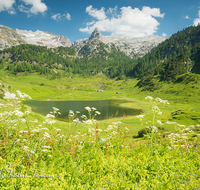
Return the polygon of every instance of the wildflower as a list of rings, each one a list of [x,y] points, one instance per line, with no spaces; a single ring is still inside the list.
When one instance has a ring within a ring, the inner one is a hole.
[[[98,111],[95,111],[96,116],[97,115],[98,115],[102,114]]]
[[[112,132],[113,135],[117,135],[119,133],[115,131]]]
[[[83,119],[88,117],[86,115],[82,115],[81,118],[83,118]]]
[[[128,131],[130,130],[126,127],[124,128]]]
[[[162,102],[163,100],[162,99],[157,97],[157,98],[154,99],[158,102]]]
[[[4,94],[4,99],[16,99],[16,95],[14,93],[6,92]]]
[[[55,116],[51,114],[48,114],[44,117],[47,118],[55,118]]]
[[[94,111],[97,109],[93,107],[91,109]]]
[[[162,103],[167,104],[171,104],[166,100],[162,100]]]
[[[76,110],[76,114],[79,114],[81,112],[77,111]]]
[[[21,147],[25,150],[30,149],[28,148],[30,147],[26,146]]]
[[[41,151],[45,152],[49,151],[47,149],[42,149]]]
[[[102,129],[96,129],[96,131],[102,132]]]
[[[184,125],[177,124],[177,126],[182,127],[187,127]]]
[[[143,115],[139,115],[135,117],[139,118],[143,118],[145,116]]]
[[[72,141],[72,139],[68,139],[68,141]]]
[[[73,122],[78,123],[80,123],[79,118],[77,118],[73,120]]]
[[[50,138],[50,135],[46,132],[44,132],[44,137]]]
[[[27,115],[31,113],[29,111],[25,111],[25,115],[26,113]]]
[[[113,128],[113,126],[112,125],[108,125],[107,130],[108,131],[112,130]]]
[[[152,132],[158,132],[158,128],[154,126],[152,126]]]
[[[56,131],[61,131],[61,129],[56,129]]]
[[[16,91],[18,96],[22,99],[24,99],[29,98],[27,99],[32,99],[30,96],[24,93],[22,93],[18,90]]]
[[[88,106],[87,106],[83,109],[85,109],[90,112],[91,110],[92,109]]]
[[[167,121],[166,124],[176,124],[176,122],[173,122]]]
[[[47,155],[49,157],[53,157],[51,155]]]
[[[157,122],[158,124],[163,125],[163,123],[159,120],[157,120]]]
[[[54,120],[52,120],[46,119],[45,122],[42,123],[46,123],[51,125],[57,122]]]
[[[29,152],[32,154],[36,153],[32,150]]]
[[[92,120],[88,119],[88,120],[84,122],[89,125],[93,125],[96,121],[97,120]]]
[[[41,128],[41,130],[50,130],[47,128]]]
[[[68,117],[71,118],[75,115],[73,111],[71,110],[69,110],[69,114]]]
[[[153,111],[157,113],[161,112],[160,111],[160,110],[157,106],[153,106],[155,107],[152,107],[152,111]],[[162,112],[161,113],[162,115]]]
[[[42,146],[42,148],[52,148],[49,146]]]
[[[18,110],[16,110],[13,112],[16,116],[21,117],[25,116],[24,115],[24,113]]]
[[[145,97],[146,100],[148,100],[152,101],[154,98],[150,96]]]
[[[24,124],[26,121],[26,119],[22,118],[21,120]]]
[[[59,109],[55,107],[52,107],[54,112],[54,113],[58,111],[59,111]]]

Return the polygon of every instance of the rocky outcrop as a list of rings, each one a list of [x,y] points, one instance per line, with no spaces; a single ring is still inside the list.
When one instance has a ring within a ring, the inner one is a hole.
[[[51,33],[47,32],[40,31],[38,30],[34,32],[25,30],[22,30],[16,29],[16,31],[22,38],[25,41],[29,44],[39,45],[43,46],[47,46],[48,48],[55,47],[63,46],[64,47],[70,47],[71,45],[71,44],[70,40],[66,37],[59,35],[55,35]]]
[[[65,47],[69,47],[71,46],[71,42],[70,41],[67,37],[59,35],[55,35],[51,33],[47,32],[40,31],[38,30],[34,32],[25,30],[20,30],[18,29],[14,30],[8,27],[1,25],[0,26],[0,49],[8,48],[15,45],[26,44],[31,44],[35,45],[46,46],[49,48],[57,47],[61,46]]]
[[[101,42],[106,43],[106,41],[102,35],[102,33],[101,33],[99,28],[95,28],[95,30],[94,30],[89,38],[89,40],[96,39],[100,40]]]
[[[45,46],[49,48],[60,47],[58,46],[69,47],[73,47],[77,51],[77,55],[81,56],[85,54],[87,50],[92,51],[96,49],[101,43],[105,44],[106,51],[109,51],[109,48],[115,46],[115,48],[123,52],[127,55],[133,58],[141,57],[145,55],[149,51],[160,43],[166,40],[166,38],[158,36],[149,36],[133,38],[129,38],[125,36],[103,36],[99,28],[95,28],[90,37],[85,39],[81,39],[76,41],[72,44],[68,38],[64,36],[52,34],[52,33],[40,31],[38,30],[34,32],[33,31],[21,30],[18,29],[14,30],[6,26],[0,25],[0,49],[8,48],[15,45],[24,44],[32,44],[36,45]]]
[[[98,28],[96,28],[93,32],[90,37],[83,40],[82,39],[80,40],[75,41],[72,45],[72,47],[75,47],[78,52],[78,55],[82,54],[81,53],[82,47],[89,44],[93,39],[97,39],[110,47],[114,44],[116,48],[123,52],[127,55],[133,58],[141,57],[143,56],[154,47],[155,47],[160,43],[166,40],[166,38],[158,36],[152,36],[154,35],[149,36],[133,38],[129,38],[125,36],[103,36]]]
[[[1,25],[0,26],[0,49],[8,48],[14,45],[19,45],[23,43],[23,44],[26,43],[16,31],[8,27]]]

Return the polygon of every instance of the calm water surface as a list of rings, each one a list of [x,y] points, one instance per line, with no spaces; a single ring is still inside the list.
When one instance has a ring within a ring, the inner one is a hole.
[[[33,111],[41,114],[45,115],[53,111],[52,107],[54,107],[58,108],[61,113],[62,114],[58,116],[58,119],[66,120],[67,122],[69,111],[69,110],[73,110],[74,112],[79,111],[80,113],[76,116],[80,118],[81,115],[86,115],[88,118],[88,111],[84,109],[87,106],[91,107],[95,107],[101,114],[96,116],[95,119],[100,120],[107,119],[111,117],[123,117],[124,113],[127,116],[140,114],[141,110],[132,109],[128,108],[120,107],[119,104],[124,103],[129,101],[119,100],[108,100],[88,101],[43,101],[29,100],[24,103],[30,106],[31,106]]]

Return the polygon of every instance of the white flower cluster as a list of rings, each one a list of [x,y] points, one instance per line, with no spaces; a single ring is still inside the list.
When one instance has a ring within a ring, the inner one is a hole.
[[[8,92],[5,92],[4,95],[4,99],[16,99],[16,94]]]
[[[170,103],[166,100],[161,100],[163,99],[156,97],[158,98],[153,98],[152,96],[149,96],[145,97],[145,99],[151,101],[155,100],[155,102],[159,103],[168,104]]]
[[[19,96],[19,98],[23,100],[26,99],[32,99],[30,96],[24,93],[23,93],[18,90],[16,91],[18,96]]]
[[[157,106],[153,106],[152,109],[152,111],[160,115],[162,114],[162,113],[158,107]]]

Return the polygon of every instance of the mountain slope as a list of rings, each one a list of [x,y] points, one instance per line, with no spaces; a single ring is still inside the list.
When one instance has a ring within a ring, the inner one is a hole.
[[[161,81],[176,83],[184,82],[185,83],[191,82],[195,82],[199,79],[200,69],[200,26],[190,26],[183,30],[178,32],[166,41],[159,45],[146,55],[142,58],[138,59],[135,68],[127,75],[134,77],[138,77],[141,79],[137,86],[142,87],[147,90],[156,90],[159,86],[158,82]],[[196,77],[193,73],[197,74]]]
[[[47,46],[48,48],[55,47],[63,46],[64,47],[69,47],[72,45],[71,44],[70,40],[66,37],[59,35],[55,35],[48,32],[45,32],[37,30],[36,32],[29,31],[23,30],[17,30],[19,29],[14,30],[8,27],[1,25],[0,26],[0,50],[11,47],[16,45],[25,44],[30,44],[43,46]]]
[[[72,45],[72,47],[75,47],[79,55],[81,55],[81,49],[91,41],[91,40],[96,39],[97,39],[109,47],[113,46],[113,45],[118,49],[123,52],[127,55],[133,58],[141,57],[145,55],[149,51],[153,48],[155,47],[162,42],[166,40],[166,38],[157,36],[150,36],[133,38],[129,38],[125,36],[103,36],[98,28],[96,28],[93,32],[89,38],[79,40],[75,41]]]

